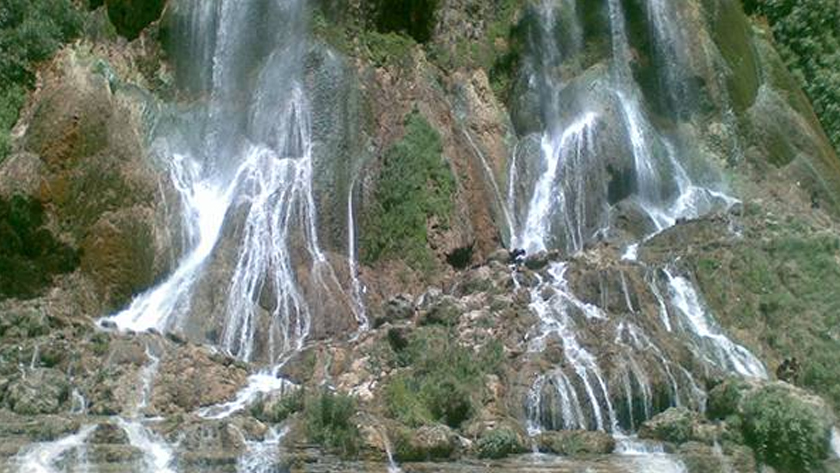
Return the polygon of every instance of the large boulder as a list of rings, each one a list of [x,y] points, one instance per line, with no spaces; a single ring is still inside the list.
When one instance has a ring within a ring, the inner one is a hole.
[[[174,353],[162,360],[152,395],[152,405],[158,411],[164,413],[188,412],[200,407],[222,403],[233,398],[246,381],[248,374],[247,370],[233,359],[217,355],[211,355],[206,349],[190,345],[179,349]]]
[[[33,94],[33,108],[21,118],[25,131],[21,140],[24,150],[0,165],[0,201],[10,201],[6,219],[0,202],[0,232],[4,242],[15,243],[14,235],[23,242],[19,250],[29,256],[24,262],[37,269],[41,277],[28,286],[25,296],[33,297],[50,282],[49,275],[71,272],[78,267],[97,294],[102,310],[113,310],[125,304],[132,295],[150,286],[171,263],[175,251],[169,215],[177,215],[177,200],[163,169],[147,157],[144,124],[150,117],[151,99],[123,85],[105,60],[83,46],[62,50],[40,77],[42,86]],[[7,253],[0,248],[0,260]],[[162,203],[169,199],[169,209]]]

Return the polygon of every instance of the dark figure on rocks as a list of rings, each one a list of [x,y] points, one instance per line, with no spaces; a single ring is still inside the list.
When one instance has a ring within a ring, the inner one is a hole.
[[[778,379],[795,385],[799,375],[800,365],[795,357],[794,357],[784,359],[782,363],[778,367],[776,371],[776,375]]]

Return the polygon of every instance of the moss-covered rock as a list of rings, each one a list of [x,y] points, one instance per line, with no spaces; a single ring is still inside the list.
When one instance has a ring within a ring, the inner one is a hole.
[[[832,417],[827,407],[819,400],[794,391],[782,383],[778,383],[765,386],[746,397],[742,403],[744,436],[748,445],[754,449],[758,458],[782,472],[796,472],[817,471],[822,461],[828,457],[832,422]]]
[[[0,298],[10,297],[31,298],[36,296],[52,282],[53,276],[73,271],[79,264],[79,255],[77,250],[62,242],[46,227],[44,207],[40,201],[20,195],[16,195],[7,200],[0,197]]]
[[[5,397],[6,404],[14,412],[22,415],[57,414],[69,396],[69,386],[64,374],[54,369],[44,368],[29,371],[8,387]]]
[[[438,424],[434,425],[423,426],[415,430],[401,429],[397,434],[394,444],[394,456],[397,461],[424,461],[448,459],[454,454],[457,448],[457,437],[450,427]]]
[[[680,444],[688,441],[692,438],[695,425],[699,420],[698,415],[684,408],[671,408],[647,421],[643,424],[639,432],[639,437],[644,438],[651,439]]]

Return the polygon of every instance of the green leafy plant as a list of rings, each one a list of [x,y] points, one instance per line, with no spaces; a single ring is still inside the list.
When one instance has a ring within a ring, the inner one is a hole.
[[[437,326],[418,329],[404,352],[398,357],[408,369],[394,377],[387,385],[385,391],[386,404],[392,417],[409,426],[414,427],[441,422],[455,428],[474,415],[484,393],[486,375],[497,371],[502,359],[502,349],[499,343],[491,343],[478,352],[460,345],[451,329]]]
[[[48,59],[62,44],[70,41],[80,34],[83,24],[82,13],[71,0],[3,0],[0,4],[0,162],[9,153],[11,140],[8,133],[16,121],[20,110],[24,102],[26,90],[34,85],[35,67],[38,62]]]
[[[508,429],[503,428],[490,431],[480,438],[477,444],[478,458],[501,459],[513,454],[521,453],[523,448],[516,433]]]
[[[834,0],[745,0],[744,4],[747,11],[765,16],[770,24],[780,53],[791,71],[810,98],[816,112],[835,148],[840,150],[840,26],[840,4]]]
[[[442,155],[442,143],[438,133],[419,112],[413,111],[406,117],[404,137],[386,151],[375,193],[373,207],[364,218],[363,258],[366,263],[372,263],[384,258],[400,258],[420,269],[430,269],[434,263],[427,246],[427,226],[432,218],[440,225],[448,225],[455,185],[454,178],[448,165]]]
[[[748,398],[744,403],[743,426],[745,440],[755,451],[759,459],[783,472],[803,472],[816,470],[823,459],[827,458],[828,450],[829,427],[816,408],[795,397],[787,390],[778,386],[768,386]]]
[[[309,440],[330,449],[334,450],[344,457],[354,457],[358,451],[360,444],[360,433],[352,419],[356,412],[355,399],[345,395],[324,390],[305,399],[304,408],[305,427]]]

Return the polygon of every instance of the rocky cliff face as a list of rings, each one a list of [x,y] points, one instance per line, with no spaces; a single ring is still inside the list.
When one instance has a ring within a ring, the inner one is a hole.
[[[397,461],[409,471],[754,471],[766,464],[782,472],[838,468],[830,446],[840,394],[836,316],[840,295],[831,284],[840,277],[840,163],[809,103],[777,54],[770,31],[733,0],[659,1],[357,1],[217,3],[177,0],[134,14],[135,2],[104,2],[119,33],[135,40],[89,38],[65,48],[43,66],[15,130],[12,155],[0,163],[0,301],[0,460],[12,471],[74,471],[88,465],[123,471],[392,471]],[[564,457],[542,463],[522,454],[531,450]],[[219,27],[240,17],[236,31]]]

